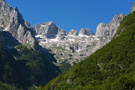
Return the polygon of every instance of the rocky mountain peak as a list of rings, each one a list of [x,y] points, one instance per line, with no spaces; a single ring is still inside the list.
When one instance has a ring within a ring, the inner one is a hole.
[[[31,28],[31,24],[28,22],[26,21],[24,22],[26,27],[30,29]]]
[[[4,0],[0,0],[0,18],[4,15],[6,15],[10,14],[10,13],[12,9],[12,7]]]
[[[20,24],[24,25],[24,20],[22,16],[19,12],[17,7],[16,7],[14,8],[13,8],[10,14],[10,20],[11,22]]]
[[[18,43],[28,43],[32,45],[33,46],[34,46],[36,41],[34,36],[34,32],[33,34],[30,24],[27,22],[25,22],[17,7],[12,8],[5,0],[0,0],[0,30],[4,32],[5,31],[10,33],[6,35],[12,34],[10,35],[14,37],[12,38],[14,38],[20,42]],[[10,42],[10,39],[9,40]]]
[[[125,16],[122,12],[120,15],[115,15],[113,19],[112,18],[112,22],[111,20],[109,24],[101,23],[97,26],[97,30],[96,35],[97,37],[101,37],[105,39],[105,38],[109,38],[113,36],[116,32],[117,28],[119,27],[120,23],[124,18],[126,15]]]
[[[77,36],[78,34],[77,30],[71,29],[69,33],[68,34],[68,35]]]
[[[135,3],[133,3],[131,11],[131,13],[135,11]]]
[[[45,38],[55,38],[58,33],[58,29],[59,29],[54,23],[53,21],[49,21],[49,22],[38,24],[34,25],[34,30],[36,33],[36,35],[41,35]]]
[[[15,11],[19,12],[18,8],[15,6],[14,9]]]
[[[80,28],[79,36],[85,35],[90,36],[90,35],[94,35],[94,33],[92,32],[93,31],[87,28],[82,28],[81,30]]]
[[[115,15],[111,22],[110,21],[109,25],[114,25],[115,27],[116,23],[119,27],[119,25],[121,21],[121,19],[122,21],[125,16],[122,12],[120,15]]]
[[[52,21],[48,21],[50,22],[46,22],[46,25],[54,25],[54,22]]]

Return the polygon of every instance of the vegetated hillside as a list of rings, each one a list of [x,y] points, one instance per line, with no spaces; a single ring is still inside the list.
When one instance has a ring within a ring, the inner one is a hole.
[[[0,33],[0,90],[13,90],[11,89],[17,90],[17,88],[13,86],[17,85],[15,86],[17,86],[21,84],[22,84],[23,81],[19,80],[21,81],[16,80],[19,79],[18,75],[22,76],[23,79],[23,76],[25,76],[25,74],[20,75],[22,74],[18,73],[19,69],[18,67],[17,69],[17,63],[14,59],[12,55],[6,50],[2,41],[1,32]]]
[[[5,47],[5,43],[3,43],[3,41],[6,36],[4,37],[3,38],[0,30],[0,90],[15,90],[19,89],[24,90],[34,90],[38,87],[37,86],[43,85],[49,82],[49,81],[57,76],[58,76],[59,72],[60,72],[59,69],[48,60],[49,59],[46,53],[44,52],[41,53],[33,49],[32,47],[28,46],[30,44],[21,44],[12,49],[9,49]]]
[[[39,87],[39,90],[134,90],[135,88],[135,11],[133,15],[133,13],[128,15],[121,23],[121,24],[115,36],[115,37],[118,36],[119,37],[115,38],[109,43],[105,46],[99,50],[98,50],[93,54],[87,58],[85,60],[74,66],[68,71],[62,74],[53,80],[49,82],[46,86],[42,87]]]

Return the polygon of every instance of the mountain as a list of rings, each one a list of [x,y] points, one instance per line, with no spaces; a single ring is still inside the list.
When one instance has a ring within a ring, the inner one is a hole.
[[[73,30],[73,29],[69,32],[67,32],[61,29],[57,26],[52,21],[41,24],[37,24],[33,27],[36,34],[36,37],[40,45],[44,48],[50,49],[52,54],[55,54],[55,56],[54,56],[57,61],[52,63],[56,64],[58,66],[65,65],[63,64],[68,64],[73,65],[79,62],[87,57],[91,54],[95,52],[96,50],[101,48],[101,47],[105,45],[110,41],[111,41],[112,37],[114,36],[116,32],[118,27],[119,27],[120,23],[126,15],[122,14],[119,15],[115,15],[111,22],[109,24],[101,23],[97,26],[97,31],[95,36],[93,32],[91,32],[93,31],[87,28],[81,28],[78,34],[77,30]]]
[[[90,29],[86,28],[87,29],[83,28],[82,28],[79,33],[79,36],[88,35],[86,36],[94,35],[94,34]]]
[[[110,82],[116,79],[116,85],[119,80],[118,78],[124,78],[119,76],[121,75],[125,77],[131,76],[135,73],[132,69],[134,66],[132,63],[134,59],[134,49],[134,45],[134,31],[128,30],[134,28],[134,4],[131,15],[127,16],[123,14],[116,15],[109,24],[101,23],[98,25],[96,35],[91,30],[87,28],[83,28],[78,32],[72,29],[70,32],[68,32],[55,25],[53,21],[48,22],[34,25],[34,27],[31,27],[30,23],[24,20],[17,7],[13,8],[4,0],[0,0],[0,90],[37,90],[38,86],[44,85],[57,76],[64,71],[64,73],[58,77],[58,83],[54,81],[58,87],[56,87],[53,82],[51,85],[43,87],[47,90],[50,88],[59,90],[63,84],[64,89],[71,88],[75,89],[90,88],[85,86],[90,84],[93,88],[97,88],[93,85],[99,85],[97,86],[104,85],[108,87],[112,86],[109,84],[106,85],[105,82]],[[131,79],[133,82],[132,78],[126,79],[129,85],[131,84],[132,89],[132,84]],[[105,75],[109,75],[116,76],[118,74],[118,77],[109,77]],[[72,66],[74,67],[70,69],[72,71],[65,71]],[[102,46],[107,45],[105,44],[111,45],[106,48]],[[59,83],[59,78],[60,77],[62,83]],[[126,59],[130,61],[121,61]],[[96,51],[97,54],[92,54]],[[113,44],[109,43],[111,40]],[[113,62],[109,62],[108,59],[112,61]],[[131,66],[128,66],[130,62]],[[122,51],[124,53],[119,53]],[[91,53],[92,55],[88,57]],[[86,58],[88,60],[83,60]],[[85,77],[80,77],[83,75]],[[73,84],[73,87],[70,85]],[[101,48],[101,50],[97,50]],[[125,84],[128,86],[126,82]],[[127,32],[128,34],[124,33]],[[81,62],[78,64],[76,63]],[[132,73],[129,72],[133,71]],[[114,47],[117,46],[117,48]],[[115,69],[112,68],[115,67]]]
[[[105,30],[106,33],[98,33],[98,32],[95,34],[99,36],[103,34],[108,35],[102,38],[104,38],[112,36],[114,36],[112,40],[108,44],[104,46],[88,57],[86,59],[75,65],[67,71],[48,83],[46,86],[38,88],[40,89],[38,90],[134,90],[135,88],[135,12],[132,12],[132,13],[125,17],[123,21],[121,23],[115,35],[112,35],[111,32],[107,32],[108,31],[108,27],[112,27],[113,26],[108,26],[113,24],[111,24],[107,25],[105,24],[99,24],[100,29],[102,30],[102,28],[106,28],[106,32]],[[115,19],[119,19],[118,15],[117,18]]]
[[[36,43],[36,39],[35,41],[34,33],[30,25],[31,24],[25,21],[24,20],[22,16],[19,12],[17,7],[13,8],[4,0],[0,0],[0,31],[2,31],[11,33],[11,34],[15,39],[19,41],[19,43],[28,43],[32,45],[33,47]],[[10,42],[10,39],[9,40]]]
[[[51,62],[55,60],[52,53],[51,55],[46,49],[45,49],[39,46],[39,45],[36,39],[35,38],[35,33],[33,29],[28,22],[24,21],[22,16],[17,8],[18,7],[13,8],[4,0],[0,0],[0,90],[33,90],[37,89],[38,86],[46,84],[52,79],[59,75],[61,72],[58,67],[57,67]]]

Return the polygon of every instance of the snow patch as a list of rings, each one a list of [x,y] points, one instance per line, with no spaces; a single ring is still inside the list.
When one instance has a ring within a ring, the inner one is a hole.
[[[66,36],[69,37],[76,37],[78,36],[71,35]]]
[[[40,27],[47,27],[47,25],[43,25]]]
[[[89,37],[91,36],[79,34],[79,37]]]
[[[8,31],[9,29],[9,24],[4,30],[4,31]]]
[[[48,39],[51,41],[55,42],[60,41],[56,38],[54,39]]]
[[[42,38],[42,35],[36,35],[35,38],[37,39]]]

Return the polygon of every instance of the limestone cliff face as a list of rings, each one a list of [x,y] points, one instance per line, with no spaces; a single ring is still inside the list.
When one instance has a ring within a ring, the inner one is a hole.
[[[115,34],[117,32],[118,26],[119,28],[121,21],[125,18],[126,14],[125,16],[122,12],[120,15],[115,15],[113,19],[112,18],[112,22],[111,20],[109,24],[101,23],[97,26],[97,28],[96,37],[99,38],[99,41],[96,45],[92,50],[91,52],[95,52],[98,48],[99,49],[105,45],[109,42],[110,42],[112,38]]]
[[[21,43],[30,43],[28,44],[34,45],[36,41],[34,35],[34,33],[29,23],[25,21],[24,20],[22,16],[19,12],[17,7],[13,8],[4,0],[0,0],[0,30],[3,31],[10,32],[14,38],[18,40],[20,44]]]
[[[94,33],[92,32],[93,31],[87,28],[82,28],[81,30],[80,28],[79,36],[85,35],[90,36],[90,35],[94,35]]]
[[[51,53],[55,54],[55,57],[57,61],[56,63],[57,65],[65,63],[70,63],[72,66],[74,62],[75,63],[79,62],[84,59],[91,54],[109,42],[116,32],[118,27],[119,27],[120,23],[123,19],[126,16],[123,14],[119,14],[121,15],[115,15],[113,19],[112,20],[109,24],[101,23],[97,26],[97,30],[96,35],[92,32],[93,31],[87,28],[84,28],[80,29],[79,34],[78,34],[77,30],[70,30],[70,32],[67,32],[61,29],[54,24],[54,22],[52,25],[52,22],[48,22],[41,24],[37,24],[34,26],[35,34],[36,32],[36,37],[40,45],[44,48],[46,48],[51,49]],[[46,34],[48,35],[47,36],[55,35],[55,37],[50,38],[46,37]],[[51,33],[47,33],[45,32],[48,32],[51,31]],[[48,27],[54,27],[52,28],[46,28]]]
[[[113,19],[109,24],[101,23],[97,26],[97,30],[96,35],[98,37],[104,37],[102,36],[107,37],[108,36],[109,37],[113,36],[115,33],[120,24],[120,23],[123,19],[125,16],[125,15],[121,13],[120,15],[115,15]]]
[[[131,13],[135,11],[135,3],[133,3],[131,11]]]
[[[47,22],[42,24],[38,24],[34,25],[34,29],[37,35],[41,35],[47,38],[55,38],[58,33],[58,27],[51,21],[49,22]]]
[[[70,30],[70,33],[69,31],[68,35],[77,36],[78,34],[77,30],[72,30],[74,29]]]

